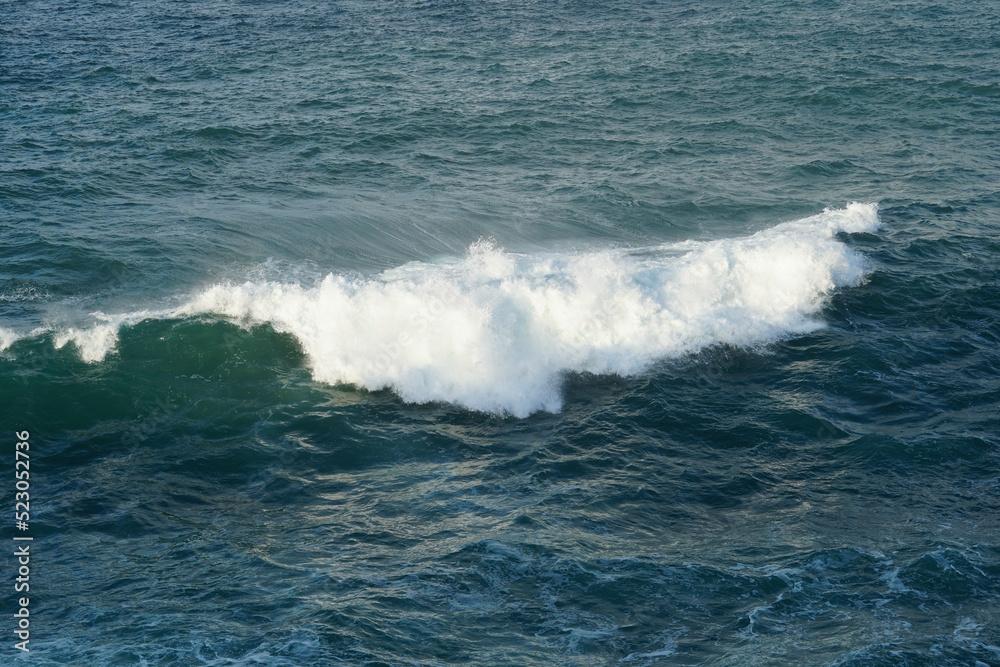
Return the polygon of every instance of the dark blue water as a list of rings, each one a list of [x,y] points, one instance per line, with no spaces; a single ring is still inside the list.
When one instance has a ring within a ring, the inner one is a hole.
[[[4,528],[31,541],[30,654],[15,648],[17,559],[7,556],[1,664],[78,665],[1000,665],[1000,16],[991,2],[942,3],[915,3],[361,2],[0,2],[0,399],[12,473],[17,431],[30,431],[30,529]],[[2,493],[12,515],[16,491],[12,474]]]

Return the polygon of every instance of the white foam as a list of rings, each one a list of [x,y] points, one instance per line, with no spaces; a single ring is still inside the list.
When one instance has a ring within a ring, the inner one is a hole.
[[[7,350],[13,343],[17,341],[20,337],[17,333],[4,327],[0,327],[0,352]]]
[[[118,340],[118,332],[122,326],[135,324],[144,320],[168,316],[166,312],[152,312],[145,310],[131,313],[110,316],[100,312],[90,314],[100,323],[84,328],[66,328],[55,332],[54,341],[54,347],[59,350],[68,343],[73,342],[82,360],[92,363],[104,360],[109,352],[115,348]]]
[[[168,314],[135,313],[107,320],[87,330],[70,329],[56,335],[57,347],[73,340],[85,360],[98,361],[114,346],[119,325],[145,317],[219,315],[244,324],[265,323],[296,338],[308,356],[314,379],[329,384],[347,383],[370,389],[390,388],[410,402],[446,401],[482,411],[523,417],[538,410],[557,411],[561,408],[560,378],[566,370],[634,375],[659,358],[676,356],[716,344],[754,346],[823,326],[815,317],[834,288],[860,284],[867,272],[864,258],[836,239],[837,232],[871,232],[879,226],[876,204],[851,204],[846,208],[779,225],[745,238],[680,243],[644,249],[540,255],[511,254],[486,241],[473,245],[465,258],[445,263],[412,263],[367,279],[330,274],[315,286],[266,280],[215,285]]]
[[[91,362],[102,361],[106,356],[116,345],[118,336],[118,328],[107,324],[103,324],[84,329],[70,328],[57,333],[54,340],[55,349],[60,349],[70,342],[74,343],[80,356],[84,361]]]

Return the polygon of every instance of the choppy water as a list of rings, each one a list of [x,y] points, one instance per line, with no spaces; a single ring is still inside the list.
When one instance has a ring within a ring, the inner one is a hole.
[[[31,655],[16,650],[10,615],[0,663],[52,665],[450,665],[1000,665],[1000,414],[1000,17],[991,3],[934,4],[912,3],[401,2],[385,3],[0,2],[0,400],[12,451],[14,429],[31,431]],[[13,511],[13,479],[3,494]]]

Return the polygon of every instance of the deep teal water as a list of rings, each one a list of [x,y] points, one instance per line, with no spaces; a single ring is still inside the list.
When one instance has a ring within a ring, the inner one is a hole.
[[[15,559],[5,561],[1,664],[78,665],[788,665],[1000,665],[1000,414],[1000,19],[992,2],[940,3],[463,2],[0,2],[0,399],[13,474],[14,429],[31,431],[31,655],[14,650]],[[13,512],[13,476],[2,495]]]

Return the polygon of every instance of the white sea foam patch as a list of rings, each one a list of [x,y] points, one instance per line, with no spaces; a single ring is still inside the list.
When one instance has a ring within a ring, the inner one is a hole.
[[[0,352],[4,351],[20,338],[18,334],[11,330],[1,327],[0,328]]]
[[[55,348],[59,349],[72,342],[81,358],[88,362],[98,362],[103,360],[106,356],[117,344],[119,330],[122,326],[135,324],[147,319],[155,319],[169,315],[165,312],[138,311],[131,313],[116,315],[108,315],[99,312],[91,314],[99,323],[86,328],[69,328],[60,330],[55,333],[53,344]]]
[[[506,252],[488,241],[474,244],[464,259],[446,264],[412,263],[366,280],[330,274],[315,287],[268,281],[215,285],[175,312],[175,316],[218,314],[242,323],[266,323],[297,338],[309,359],[315,379],[329,384],[348,383],[371,389],[390,388],[410,402],[448,401],[481,411],[522,416],[541,410],[557,411],[561,408],[560,378],[566,370],[630,375],[641,371],[656,359],[680,355],[718,343],[751,346],[822,327],[816,316],[832,289],[860,284],[867,272],[864,258],[836,239],[836,233],[874,231],[879,225],[875,204],[854,204],[772,228],[745,238],[675,244],[635,251],[617,250],[573,254],[525,255]]]

